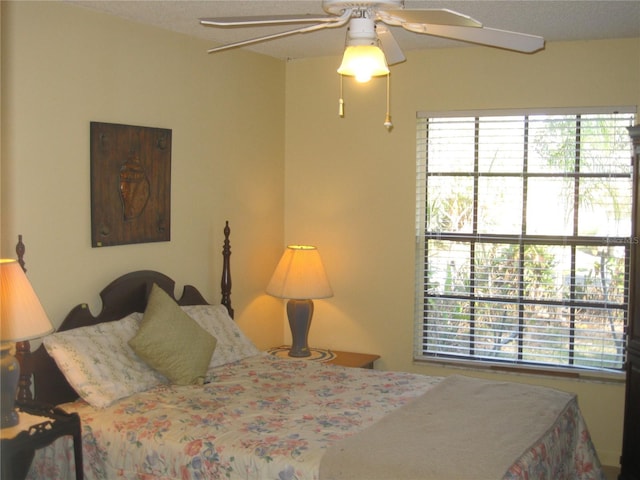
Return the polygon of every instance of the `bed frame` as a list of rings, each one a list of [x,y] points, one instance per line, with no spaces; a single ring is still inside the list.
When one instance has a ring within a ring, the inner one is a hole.
[[[102,303],[102,310],[96,317],[92,315],[86,303],[80,304],[73,308],[56,331],[62,331],[117,320],[135,312],[144,312],[149,294],[154,283],[161,287],[181,306],[209,304],[198,290],[189,284],[184,287],[182,295],[179,299],[174,297],[175,281],[160,272],[149,270],[143,270],[125,274],[114,280],[100,292]],[[78,395],[66,380],[53,359],[42,345],[32,353],[28,351],[24,354],[21,363],[21,370],[28,378],[33,374],[34,393],[33,397],[36,402],[41,402],[51,405],[56,405],[77,399]],[[229,242],[230,229],[227,221],[224,228],[223,261],[223,269],[221,281],[222,303],[227,309],[232,319],[234,314],[231,304],[230,241]],[[21,246],[22,254],[18,252],[20,264],[24,266],[23,260],[24,246]],[[26,396],[31,399],[30,392],[19,392],[18,398]]]

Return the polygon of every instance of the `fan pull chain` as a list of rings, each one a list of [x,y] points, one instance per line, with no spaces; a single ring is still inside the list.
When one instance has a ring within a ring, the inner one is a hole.
[[[390,112],[390,75],[389,73],[385,76],[387,77],[386,98],[386,111],[384,123],[385,128],[389,131],[393,130],[393,125]],[[340,118],[344,118],[344,110],[343,87],[343,75],[339,75],[340,79],[340,91],[339,106],[338,113]]]
[[[343,88],[343,75],[339,75],[340,79],[340,88],[339,109],[339,116],[344,119],[344,109]]]
[[[393,128],[393,124],[391,119],[390,110],[390,73],[388,73],[387,76],[387,80],[386,103],[386,113],[385,118],[384,125],[387,129],[389,132]]]

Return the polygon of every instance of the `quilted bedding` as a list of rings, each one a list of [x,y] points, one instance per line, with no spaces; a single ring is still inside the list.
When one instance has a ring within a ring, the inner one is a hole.
[[[80,400],[63,406],[66,410],[79,412],[82,420],[85,479],[99,479],[318,479],[321,460],[328,447],[371,426],[385,415],[406,405],[438,384],[442,378],[406,373],[343,368],[302,360],[288,360],[262,354],[217,367],[204,386],[161,385],[120,400],[105,409],[97,409]],[[550,471],[585,472],[581,479],[602,479],[597,458],[578,407],[571,409],[515,462],[504,478],[547,478],[541,472]],[[37,451],[29,476],[33,479],[54,478],[74,478],[71,438],[62,438],[49,447]],[[564,434],[567,424],[572,426],[570,435]],[[548,465],[565,461],[565,466]]]

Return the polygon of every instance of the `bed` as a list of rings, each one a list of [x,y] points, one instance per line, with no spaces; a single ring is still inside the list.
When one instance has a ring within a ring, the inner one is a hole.
[[[174,297],[175,281],[156,271],[137,271],[120,276],[100,292],[103,308],[95,318],[84,304],[73,308],[56,332],[26,359],[33,369],[34,400],[56,405],[81,415],[84,479],[357,479],[361,480],[474,479],[605,479],[575,396],[564,392],[509,382],[486,381],[459,375],[443,378],[416,374],[340,367],[307,360],[279,358],[259,351],[232,320],[229,228],[226,224],[223,251],[222,297],[220,304],[210,305],[195,287],[187,285],[179,299]],[[28,479],[75,479],[72,438],[65,437],[36,452]]]

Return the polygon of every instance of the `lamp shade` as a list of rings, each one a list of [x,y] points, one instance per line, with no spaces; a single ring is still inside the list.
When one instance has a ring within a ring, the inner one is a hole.
[[[42,306],[24,272],[17,260],[0,259],[0,341],[5,342],[20,342],[43,336],[54,330]]]
[[[266,292],[272,296],[289,299],[319,299],[334,296],[330,285],[320,255],[316,247],[304,245],[290,245],[286,249],[281,258],[267,287]]]
[[[381,76],[389,74],[389,71],[384,54],[378,46],[374,45],[350,45],[346,47],[341,64],[337,71],[340,75],[354,76],[358,82],[366,82],[370,80],[372,76]]]

